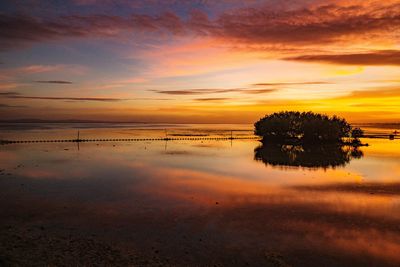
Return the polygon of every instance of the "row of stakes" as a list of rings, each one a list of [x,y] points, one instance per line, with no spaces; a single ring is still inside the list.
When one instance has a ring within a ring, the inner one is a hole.
[[[166,141],[189,140],[227,140],[250,139],[257,139],[259,138],[254,136],[248,137],[233,137],[231,132],[231,137],[191,137],[173,138],[169,137],[161,138],[132,138],[112,139],[114,138],[108,139],[80,139],[79,132],[78,130],[78,137],[75,139],[69,139],[47,140],[2,140],[0,144],[26,143],[44,143],[67,142],[106,142],[141,141]]]

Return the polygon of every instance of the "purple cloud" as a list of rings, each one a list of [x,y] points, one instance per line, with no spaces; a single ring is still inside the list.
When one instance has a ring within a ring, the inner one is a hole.
[[[221,13],[211,20],[206,13],[198,10],[194,11],[185,19],[172,12],[167,12],[156,15],[133,13],[125,16],[102,14],[56,16],[49,18],[17,14],[0,14],[0,49],[9,49],[32,43],[69,38],[102,37],[115,37],[125,32],[157,32],[161,34],[196,35],[205,35],[244,43],[261,44],[311,45],[338,41],[344,38],[351,38],[374,36],[374,38],[384,37],[394,39],[398,38],[400,19],[400,3],[389,4],[381,3],[382,4],[343,6],[338,4],[295,7],[277,8],[270,5],[259,6],[258,8],[248,8],[234,9]]]

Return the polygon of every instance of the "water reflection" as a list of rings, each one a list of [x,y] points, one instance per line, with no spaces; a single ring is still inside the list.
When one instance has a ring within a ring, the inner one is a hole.
[[[338,144],[320,145],[312,145],[308,144],[298,145],[281,144],[271,143],[263,143],[263,144],[254,149],[254,156],[255,160],[264,162],[267,165],[278,166],[295,167],[318,168],[336,168],[334,167],[344,166],[349,163],[351,159],[358,159],[363,157],[363,153],[359,148],[350,146],[343,146]]]
[[[104,266],[286,266],[400,266],[400,167],[400,142],[385,140],[364,140],[372,145],[364,148],[365,156],[360,150],[347,147],[269,147],[265,145],[254,150],[257,142],[235,140],[232,147],[230,142],[214,141],[170,141],[166,149],[165,142],[81,143],[79,152],[73,143],[17,144],[0,147],[0,218],[0,266],[5,261],[12,266],[52,265],[57,266],[99,265]],[[302,166],[307,168],[268,168],[253,160],[253,156],[271,166]],[[323,170],[341,164],[346,166],[342,168]],[[363,156],[361,160],[350,160]]]

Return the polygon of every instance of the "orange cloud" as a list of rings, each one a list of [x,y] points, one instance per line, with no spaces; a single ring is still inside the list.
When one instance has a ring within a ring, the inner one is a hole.
[[[376,51],[372,51],[364,53],[337,54],[327,54],[307,55],[303,55],[294,57],[284,58],[287,60],[301,61],[308,62],[323,62],[342,65],[400,65],[400,50],[380,50]]]

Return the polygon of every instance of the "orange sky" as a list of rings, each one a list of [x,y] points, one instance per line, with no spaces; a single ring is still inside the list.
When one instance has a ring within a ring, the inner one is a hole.
[[[0,113],[2,119],[38,118],[43,119],[77,119],[160,122],[251,123],[267,113],[283,110],[309,110],[343,116],[353,122],[387,122],[400,121],[400,1],[274,1],[249,1],[244,4],[240,1],[121,1],[118,5],[107,0],[87,1],[74,1],[57,4],[47,1],[40,1],[40,6],[31,1],[6,1],[1,4],[0,23]]]

